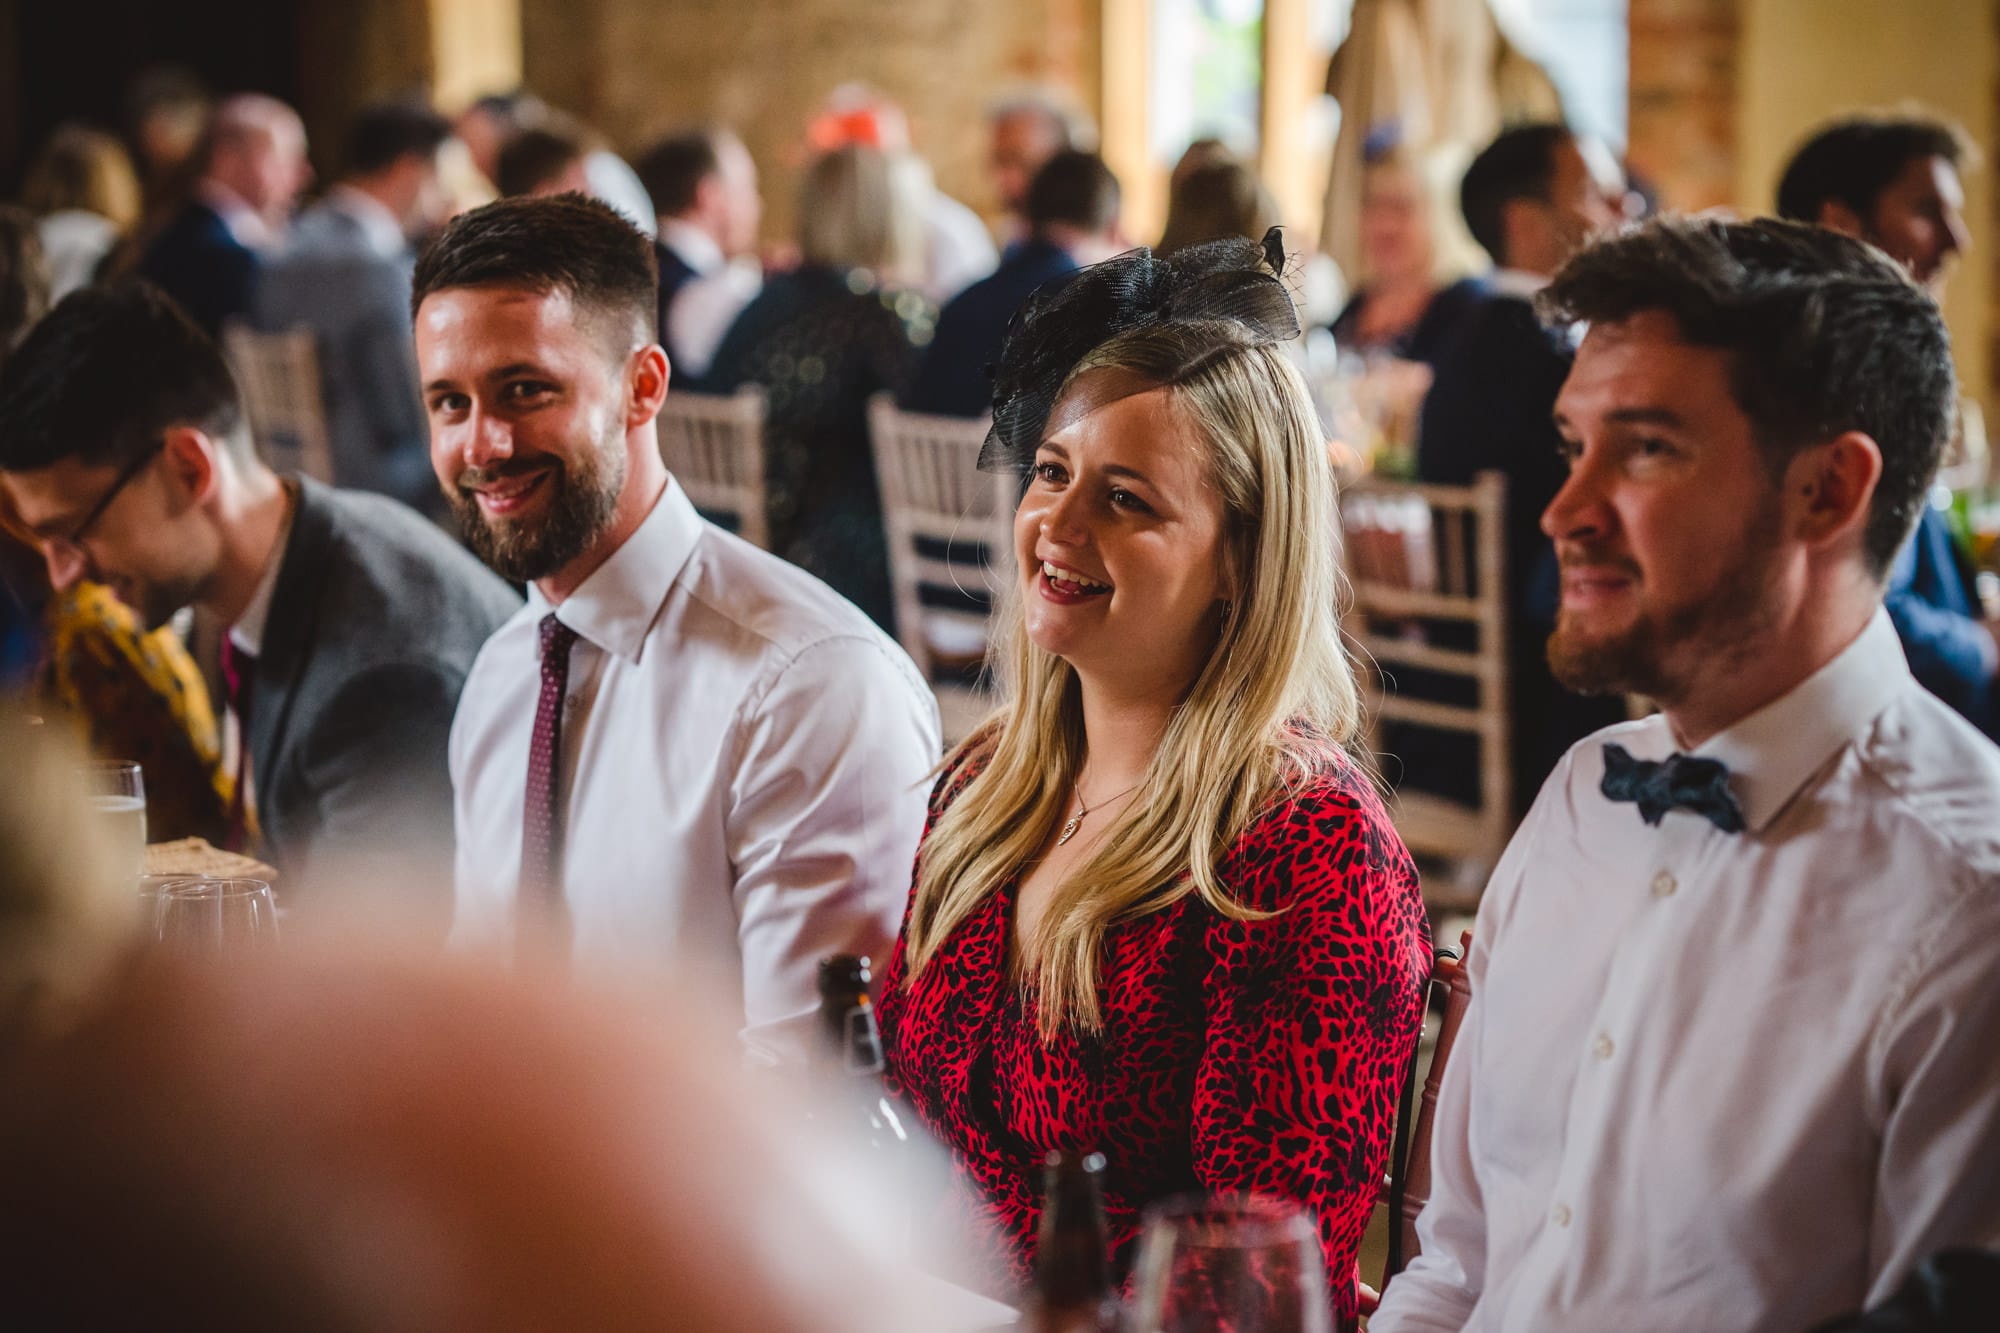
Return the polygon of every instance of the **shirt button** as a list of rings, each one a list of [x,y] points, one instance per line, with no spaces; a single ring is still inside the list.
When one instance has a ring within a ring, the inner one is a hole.
[[[1557,1204],[1552,1213],[1552,1219],[1557,1227],[1566,1228],[1571,1224],[1571,1212],[1567,1205]]]
[[[1662,870],[1652,879],[1650,888],[1653,895],[1657,898],[1665,898],[1670,896],[1677,890],[1677,882],[1674,876],[1669,872]]]
[[[1610,1059],[1614,1052],[1615,1048],[1613,1041],[1607,1034],[1599,1033],[1594,1039],[1592,1045],[1592,1053],[1597,1060],[1602,1061]]]

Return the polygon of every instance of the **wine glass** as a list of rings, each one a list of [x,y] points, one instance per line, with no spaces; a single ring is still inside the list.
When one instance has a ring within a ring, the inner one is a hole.
[[[105,760],[84,765],[81,772],[105,838],[111,847],[121,871],[136,884],[143,874],[147,837],[145,792],[141,764],[123,760]]]
[[[1128,1333],[1331,1333],[1330,1302],[1317,1230],[1308,1214],[1292,1202],[1254,1195],[1229,1194],[1171,1201],[1147,1210],[1136,1265]]]
[[[189,878],[160,885],[155,901],[154,936],[162,945],[188,957],[211,958],[274,947],[278,937],[274,895],[267,882],[244,878]]]

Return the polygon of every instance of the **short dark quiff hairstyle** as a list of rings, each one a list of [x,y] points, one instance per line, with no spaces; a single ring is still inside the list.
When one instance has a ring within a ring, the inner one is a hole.
[[[1539,299],[1541,314],[1552,323],[1619,322],[1652,310],[1672,316],[1684,341],[1729,354],[1733,397],[1749,420],[1774,479],[1798,451],[1848,431],[1865,432],[1880,448],[1883,467],[1866,522],[1863,553],[1871,573],[1880,579],[1912,529],[1935,473],[1956,412],[1957,389],[1948,335],[1936,303],[1892,261],[1862,242],[1822,228],[1772,218],[1742,223],[1711,218],[1662,218],[1587,248],[1571,259]]]
[[[608,205],[576,194],[504,199],[457,216],[421,253],[414,271],[412,317],[430,294],[446,289],[489,286],[567,293],[580,312],[601,317],[623,337],[628,330],[642,332],[648,341],[657,338],[657,265],[651,241]]]
[[[635,171],[659,215],[663,217],[678,217],[693,208],[701,182],[721,171],[716,131],[700,128],[675,134],[659,141],[635,165]]]
[[[141,281],[130,280],[112,286],[82,289],[68,296],[37,324],[0,371],[0,471],[33,471],[73,458],[88,466],[122,466],[159,444],[166,430],[182,425],[199,429],[243,459],[253,455],[236,384],[218,348],[163,292]]]
[[[1827,202],[1840,202],[1865,221],[1871,220],[1880,196],[1914,159],[1936,157],[1961,170],[1976,154],[1961,132],[1943,121],[1917,116],[1859,116],[1837,122],[1818,131],[1798,149],[1783,172],[1776,199],[1779,216],[1804,222],[1818,222]]]
[[[1575,138],[1566,126],[1554,123],[1530,123],[1504,130],[1473,159],[1460,184],[1460,208],[1472,237],[1498,265],[1506,266],[1504,217],[1507,203],[1523,199],[1547,204],[1553,197],[1556,150]]]

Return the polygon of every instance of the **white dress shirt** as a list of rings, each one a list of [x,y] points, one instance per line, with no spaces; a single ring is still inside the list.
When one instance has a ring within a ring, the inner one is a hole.
[[[836,951],[882,956],[900,921],[940,740],[935,701],[907,656],[856,609],[813,577],[703,521],[674,481],[632,537],[559,606],[559,618],[580,636],[572,650],[557,778],[567,833],[560,866],[577,959],[597,969],[673,968],[705,977],[722,1010],[751,1031],[807,1016],[816,1008],[816,961]],[[532,587],[525,607],[489,639],[468,676],[449,742],[457,842],[455,939],[471,943],[512,940],[527,766],[540,686],[539,625],[551,605]]]
[[[753,257],[729,261],[709,233],[679,218],[661,219],[660,240],[697,274],[682,285],[668,306],[668,327],[661,331],[676,375],[688,380],[706,373],[731,324],[760,292],[764,275]]]
[[[1660,716],[1609,728],[1575,746],[1548,781],[1498,866],[1481,907],[1469,964],[1474,997],[1437,1105],[1433,1195],[1417,1225],[1423,1254],[1389,1287],[1372,1333],[1424,1330],[1794,1332],[1883,1299],[1924,1256],[1949,1245],[2000,1246],[2000,751],[1915,683],[1884,612],[1849,647],[1793,691],[1696,749],[1727,764],[1748,828],[1734,836],[1681,809],[1654,826],[1600,794],[1606,740],[1653,760],[1676,749]]]

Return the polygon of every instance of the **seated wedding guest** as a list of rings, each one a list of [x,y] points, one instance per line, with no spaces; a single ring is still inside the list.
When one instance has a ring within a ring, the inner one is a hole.
[[[249,315],[256,281],[265,259],[280,246],[294,203],[311,178],[302,123],[289,106],[262,94],[242,94],[225,99],[215,112],[203,152],[199,176],[185,205],[148,241],[136,271],[171,296],[210,337],[218,336],[225,321]]]
[[[1033,222],[1028,210],[1030,185],[1045,165],[1058,154],[1088,147],[1077,121],[1053,92],[1033,87],[1014,92],[988,106],[986,117],[988,136],[987,166],[995,201],[1004,217],[1003,236],[1012,245],[1033,229]]]
[[[592,991],[476,959],[426,957],[390,924],[333,937],[285,923],[282,952],[232,951],[224,966],[132,940],[133,889],[118,884],[62,736],[0,712],[0,1002],[0,1198],[0,1296],[10,1328],[391,1333],[412,1329],[679,1331],[687,1333],[962,1333],[998,1320],[954,1317],[974,1300],[914,1273],[854,1180],[856,1150],[739,1075],[730,1045],[707,1027],[702,997],[687,985]]]
[[[1167,219],[1157,252],[1167,257],[1184,248],[1223,238],[1257,239],[1279,221],[1276,203],[1250,166],[1231,158],[1192,168],[1170,192]]]
[[[1473,160],[1461,182],[1460,205],[1473,239],[1494,259],[1486,294],[1463,312],[1439,359],[1421,410],[1416,462],[1421,481],[1468,486],[1483,469],[1503,472],[1508,486],[1503,535],[1507,566],[1512,704],[1512,791],[1517,810],[1523,810],[1571,743],[1626,715],[1619,700],[1583,698],[1559,686],[1543,653],[1555,614],[1555,557],[1537,519],[1563,483],[1560,440],[1550,414],[1573,355],[1566,333],[1543,327],[1531,305],[1534,296],[1578,247],[1618,222],[1616,193],[1591,165],[1584,143],[1560,124],[1531,124],[1505,130]],[[1456,796],[1476,782],[1479,764],[1462,737],[1410,730],[1398,747],[1409,786]]]
[[[298,886],[316,864],[339,870],[382,855],[435,851],[451,805],[444,745],[460,687],[479,644],[519,603],[510,591],[449,538],[400,504],[275,475],[254,452],[234,381],[216,347],[156,289],[132,283],[75,292],[42,321],[0,372],[0,484],[41,551],[58,594],[86,578],[107,584],[150,631],[192,604],[224,624],[223,673],[239,736],[229,842],[240,843],[253,823],[262,833],[261,853]]]
[[[1371,147],[1363,166],[1359,237],[1361,265],[1355,290],[1330,327],[1340,350],[1381,355],[1434,367],[1463,318],[1485,289],[1480,281],[1462,276],[1451,282],[1440,278],[1450,270],[1443,236],[1449,222],[1438,215],[1437,194],[1426,177],[1432,168],[1421,155],[1393,143]]]
[[[1860,117],[1821,128],[1795,155],[1778,188],[1780,215],[1825,226],[1870,242],[1906,267],[1933,295],[1940,295],[1955,256],[1970,248],[1960,170],[1968,158],[1966,140],[1952,127],[1939,121],[1906,117]],[[1925,504],[1917,526],[1890,571],[1886,603],[1916,678],[1991,737],[2000,737],[2000,622],[1985,615],[1970,566],[1942,513]]]
[[[1119,226],[1120,191],[1116,178],[1098,155],[1066,149],[1052,157],[1035,177],[1024,200],[1028,234],[1008,250],[994,275],[969,287],[943,309],[904,404],[911,411],[967,417],[983,417],[991,408],[992,375],[1007,329],[1026,300],[1039,289],[1062,282],[1080,267],[1109,257],[1123,248]]]
[[[555,191],[574,189],[605,201],[650,236],[657,226],[654,206],[633,168],[598,140],[596,133],[572,116],[557,111],[526,90],[478,97],[459,117],[454,127],[475,168],[503,195],[531,192],[527,189],[508,190],[501,180],[500,160],[505,147],[527,130],[547,130],[575,140],[582,147],[577,179]]]
[[[1651,697],[1664,711],[1577,744],[1553,773],[1485,891],[1468,965],[1473,996],[1436,1109],[1431,1195],[1417,1226],[1422,1254],[1385,1290],[1373,1333],[1671,1327],[1712,1331],[1798,1329],[1886,1299],[1926,1255],[2000,1236],[2000,986],[2000,752],[1911,677],[1882,603],[1883,577],[1921,507],[1955,408],[1951,349],[1935,303],[1894,264],[1854,239],[1786,221],[1660,220],[1579,253],[1542,297],[1547,312],[1589,326],[1557,406],[1570,476],[1542,519],[1561,559],[1561,613],[1548,654],[1571,689]]]
[[[762,1030],[815,1012],[817,959],[837,951],[879,955],[892,935],[922,817],[923,783],[940,750],[935,703],[902,650],[822,583],[705,523],[660,461],[656,424],[670,369],[653,336],[656,284],[650,241],[597,201],[567,196],[503,201],[458,217],[418,260],[415,335],[431,420],[433,465],[476,550],[506,577],[531,583],[528,605],[480,651],[452,732],[459,937],[533,945],[536,925],[590,966],[682,964],[719,973],[729,1024]]]
[[[146,216],[155,217],[174,205],[198,172],[201,150],[214,111],[211,93],[200,77],[182,65],[156,64],[142,69],[133,79],[124,96],[121,126],[141,181]]]
[[[952,754],[934,795],[905,925],[879,990],[889,1074],[958,1164],[955,1187],[926,1231],[986,1254],[994,1283],[1024,1284],[1036,1258],[1042,1155],[1055,1148],[1102,1152],[1111,1265],[1125,1274],[1145,1205],[1194,1191],[1253,1191],[1302,1203],[1316,1216],[1337,1326],[1354,1328],[1356,1248],[1378,1200],[1400,1085],[1414,1055],[1431,952],[1416,873],[1350,743],[1357,729],[1357,686],[1340,642],[1332,469],[1306,386],[1277,344],[1299,332],[1275,232],[1265,246],[1228,241],[1162,260],[1143,250],[1085,269],[1011,335],[995,382],[996,421],[981,462],[1030,478],[1014,527],[1019,598],[1003,631],[1007,698],[995,719]]]
[[[582,137],[569,126],[536,125],[520,132],[501,146],[494,181],[501,197],[541,196],[565,193],[591,194],[584,163],[588,151]]]
[[[852,144],[822,155],[811,164],[802,183],[797,217],[802,263],[793,271],[772,276],[726,334],[701,388],[722,395],[746,384],[758,384],[768,393],[765,441],[770,549],[824,580],[886,630],[894,628],[886,543],[867,421],[867,400],[878,391],[902,392],[914,375],[919,347],[931,334],[935,312],[919,293],[885,284],[884,274],[909,273],[921,246],[921,216],[901,189],[889,155]]]
[[[447,201],[440,175],[440,154],[451,134],[449,122],[421,100],[371,104],[359,111],[351,130],[346,173],[318,205],[301,214],[284,251],[269,260],[257,288],[254,323],[273,332],[302,328],[314,335],[335,486],[387,494],[424,512],[437,512],[442,504],[428,458],[428,441],[408,320],[413,238],[427,234],[445,219]]]
[[[699,128],[673,135],[652,146],[636,166],[658,212],[659,233],[654,250],[660,271],[658,330],[674,373],[687,381],[704,374],[730,324],[761,288],[762,272],[755,256],[763,207],[755,162],[736,134],[721,128]]]
[[[100,265],[141,220],[142,199],[138,179],[126,151],[114,135],[74,123],[59,126],[28,168],[22,187],[22,204],[37,216],[39,236],[50,267],[53,300],[94,281]]]

